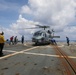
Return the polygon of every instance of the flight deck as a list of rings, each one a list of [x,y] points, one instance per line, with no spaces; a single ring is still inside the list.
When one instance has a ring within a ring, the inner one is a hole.
[[[61,43],[63,44],[59,43],[58,45],[53,45],[49,44],[51,45],[37,46],[33,46],[33,45],[29,43],[27,44],[23,44],[25,45],[20,44],[14,45],[5,45],[3,52],[4,52],[4,56],[2,57],[0,57],[0,75],[76,75],[76,45],[74,44],[73,44],[69,46],[65,45],[67,44]]]

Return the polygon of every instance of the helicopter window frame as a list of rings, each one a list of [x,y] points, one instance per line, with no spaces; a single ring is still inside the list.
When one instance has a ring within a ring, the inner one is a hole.
[[[43,36],[46,37],[46,33],[43,33]]]

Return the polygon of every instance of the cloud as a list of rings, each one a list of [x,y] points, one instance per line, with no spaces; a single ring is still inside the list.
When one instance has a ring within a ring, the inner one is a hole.
[[[21,10],[21,11],[25,11],[24,12],[20,14],[23,14],[21,15],[26,14],[24,15],[29,14],[33,15],[34,18],[32,19],[35,21],[37,21],[45,25],[47,25],[51,26],[51,28],[55,29],[57,31],[62,32],[64,36],[66,36],[65,33],[65,31],[68,36],[70,36],[67,34],[71,33],[69,34],[75,34],[75,30],[76,26],[75,23],[76,25],[75,19],[76,21],[76,1],[74,0],[69,0],[71,1],[67,0],[29,0],[28,3],[28,5],[23,6]],[[75,27],[72,27],[72,23],[74,26]],[[28,7],[29,10],[27,10]],[[69,28],[70,30],[71,31],[68,30]]]
[[[26,5],[24,6],[22,6],[20,13],[21,13],[24,14],[22,13],[31,14],[32,13],[30,8]]]
[[[76,6],[76,2],[73,0],[68,1],[70,0],[29,0],[28,4],[29,2],[29,5],[26,5],[22,7],[21,11],[23,11],[23,13],[27,14],[25,13],[30,14],[31,12],[31,15],[34,15],[34,20],[39,21],[43,23],[57,25],[57,24],[60,25],[66,25],[71,22],[75,19],[75,15],[76,9],[75,11]]]
[[[10,26],[10,30],[9,29],[5,29],[5,32],[8,33],[9,33],[8,35],[8,36],[17,35],[21,37],[21,35],[26,35],[24,36],[28,39],[30,39],[32,34],[35,30],[34,29],[30,29],[30,30],[24,28],[36,27],[34,26],[37,24],[39,24],[48,25],[55,30],[55,33],[58,32],[57,35],[59,35],[62,37],[59,39],[64,39],[66,35],[67,37],[68,35],[71,39],[75,39],[76,37],[76,24],[75,26],[76,22],[75,23],[76,19],[76,1],[74,0],[69,0],[71,1],[67,0],[28,0],[28,4],[27,5],[23,5],[21,8],[19,17],[17,21],[15,22],[17,23],[12,23]],[[32,16],[31,19],[32,20],[28,20],[27,15]],[[10,34],[9,32],[10,32],[12,33]],[[73,23],[73,27],[72,25]],[[24,18],[25,17],[27,18]]]
[[[0,29],[0,33],[1,31],[4,31],[5,34],[5,37],[6,39],[9,39],[11,36],[18,36],[18,39],[21,39],[21,36],[24,35],[25,36],[25,40],[28,40],[32,38],[32,36],[36,29],[30,29],[30,28],[34,28],[36,24],[39,24],[38,22],[35,22],[30,20],[30,21],[22,17],[22,15],[19,15],[19,17],[18,20],[16,21],[16,23],[12,23],[9,28],[5,28],[1,26],[0,28],[2,29]],[[28,29],[29,28],[29,29]]]
[[[19,15],[19,18],[16,23],[14,23],[11,25],[10,26],[11,28],[16,29],[22,29],[20,30],[24,29],[26,32],[27,30],[26,29],[28,29],[30,31],[32,30],[27,28],[29,28],[35,27],[36,24],[38,24],[38,22],[35,22],[31,20],[28,20],[22,17],[22,15]],[[30,33],[29,31],[28,33]]]

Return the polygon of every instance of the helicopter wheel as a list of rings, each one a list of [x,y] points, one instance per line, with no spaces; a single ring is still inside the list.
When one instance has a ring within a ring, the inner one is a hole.
[[[35,42],[35,45],[38,45],[38,42]]]

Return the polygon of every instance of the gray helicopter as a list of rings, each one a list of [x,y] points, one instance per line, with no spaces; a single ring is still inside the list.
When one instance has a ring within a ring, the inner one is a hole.
[[[39,44],[49,44],[55,42],[56,45],[55,39],[54,41],[53,38],[60,38],[60,36],[54,36],[54,32],[53,28],[50,32],[50,30],[45,30],[46,28],[50,28],[50,26],[46,26],[36,25],[37,26],[40,28],[43,28],[43,30],[38,30],[40,31],[35,32],[32,38],[32,43],[33,41],[36,45]]]
[[[18,30],[29,29],[40,29],[41,27],[41,30],[35,32],[32,37],[32,43],[33,41],[35,45],[40,44],[49,44],[54,42],[56,41],[52,38],[60,38],[60,36],[54,36],[54,32],[56,31],[52,30],[54,29],[48,30],[45,29],[50,28],[50,26],[43,25],[45,26],[41,25],[36,25],[36,27],[26,28],[21,28]]]

